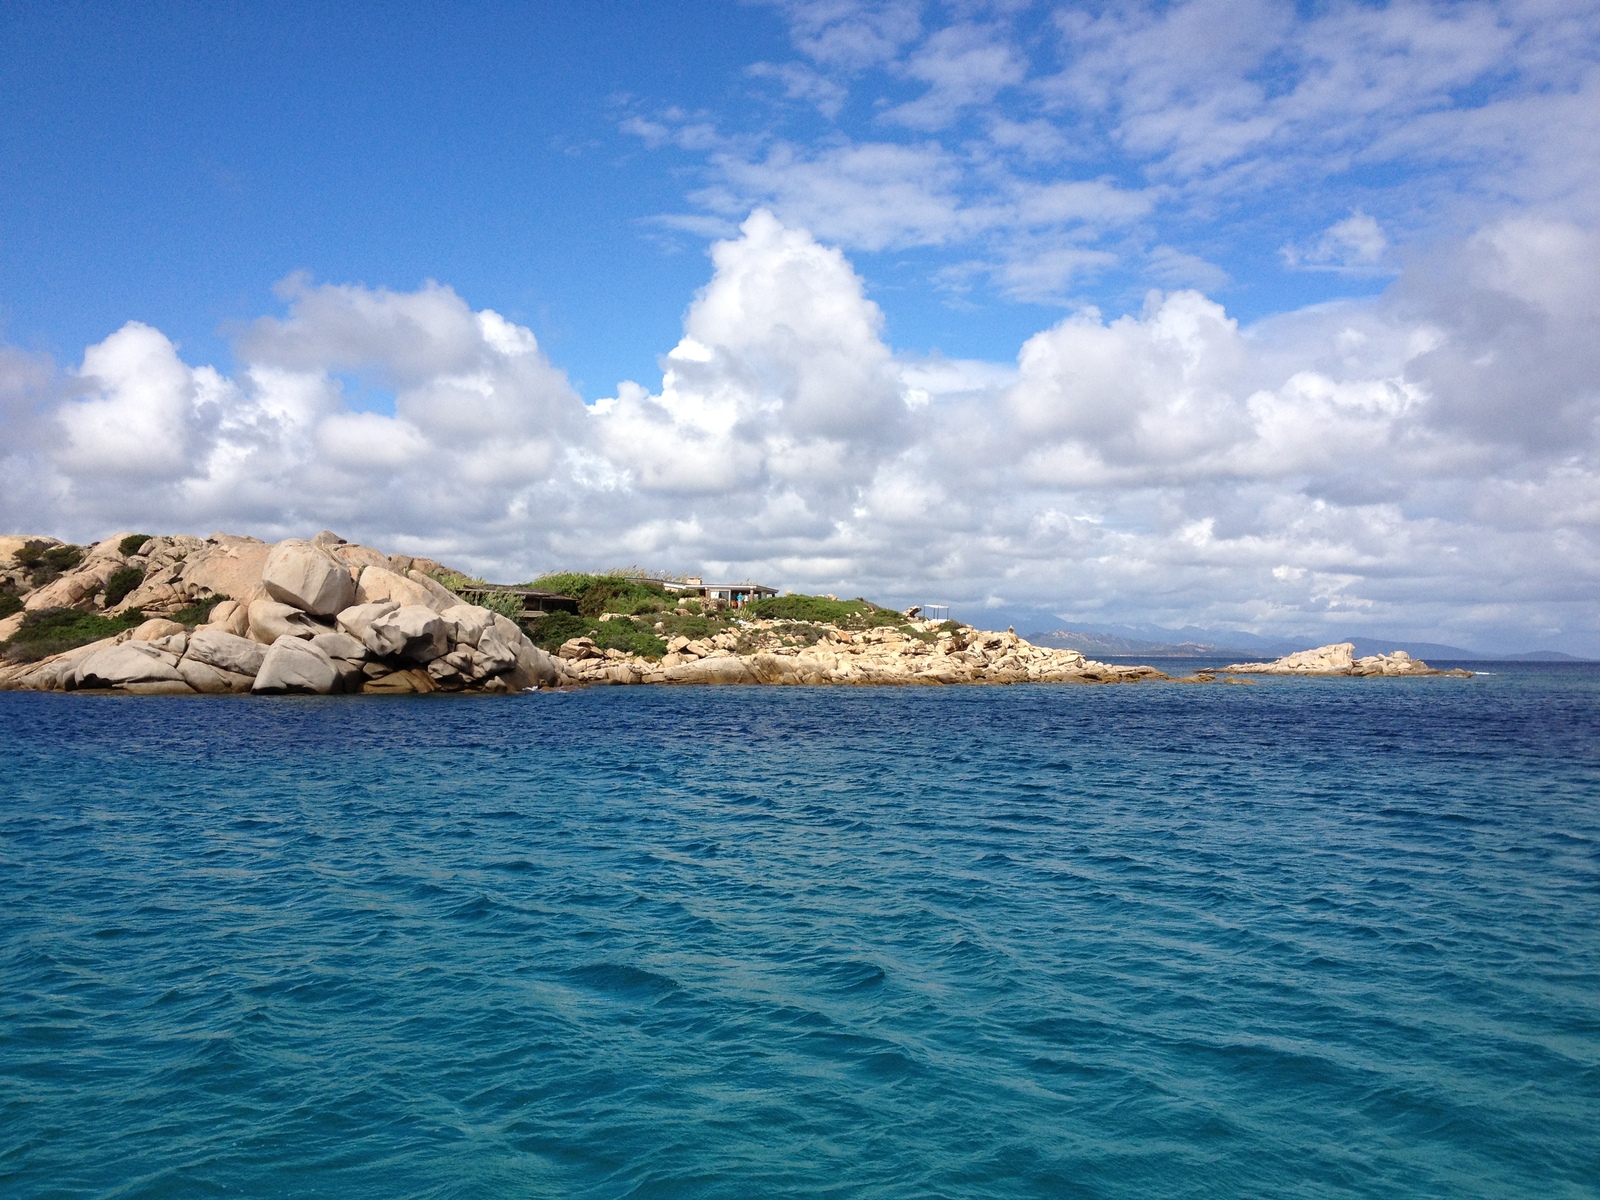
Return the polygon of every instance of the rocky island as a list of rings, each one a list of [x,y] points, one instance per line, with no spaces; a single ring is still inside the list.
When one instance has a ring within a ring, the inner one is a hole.
[[[1223,668],[1227,673],[1276,675],[1372,677],[1438,676],[1471,677],[1471,671],[1457,669],[1440,671],[1400,650],[1381,655],[1354,657],[1354,643],[1343,642],[1294,653],[1270,662],[1240,663]]]
[[[832,597],[773,596],[733,611],[675,598],[667,589],[626,576],[550,576],[542,581],[577,593],[579,613],[553,612],[528,619],[513,596],[428,559],[383,553],[327,533],[269,544],[250,537],[118,534],[83,548],[46,537],[0,537],[0,689],[111,690],[146,694],[520,692],[531,689],[596,684],[924,684],[1054,682],[1114,683],[1167,678],[1152,667],[1095,663],[1076,651],[1036,647],[1020,637]]]

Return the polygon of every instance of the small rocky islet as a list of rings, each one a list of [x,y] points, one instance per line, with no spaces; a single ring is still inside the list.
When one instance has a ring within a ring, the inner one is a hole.
[[[39,535],[0,537],[0,689],[114,691],[144,694],[407,694],[441,692],[500,694],[599,684],[724,684],[879,685],[1048,682],[1119,683],[1170,678],[1151,666],[1098,663],[1076,651],[1035,646],[1011,631],[994,632],[832,597],[782,597],[723,612],[627,576],[556,576],[584,589],[588,617],[558,612],[528,619],[516,598],[426,558],[385,553],[327,533],[271,544],[238,534],[160,536],[121,533],[84,548]],[[1402,654],[1356,660],[1347,642],[1266,664],[1237,664],[1228,673],[1384,675],[1439,674]],[[609,600],[627,611],[591,611]]]

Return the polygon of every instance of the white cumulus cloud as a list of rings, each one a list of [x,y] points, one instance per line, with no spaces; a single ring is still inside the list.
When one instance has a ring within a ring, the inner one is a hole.
[[[410,293],[290,281],[283,311],[243,330],[231,373],[188,363],[161,332],[133,322],[86,350],[78,368],[56,372],[35,356],[0,352],[5,525],[82,537],[130,526],[207,532],[218,526],[272,536],[327,527],[386,546],[431,553],[505,579],[543,569],[641,562],[889,600],[1042,606],[1071,620],[1224,625],[1312,638],[1372,630],[1494,647],[1545,641],[1600,652],[1600,354],[1591,333],[1600,307],[1600,238],[1572,223],[1529,219],[1499,222],[1410,265],[1379,299],[1320,306],[1246,325],[1199,290],[1154,291],[1134,313],[1073,312],[1024,341],[1011,363],[897,354],[885,341],[883,316],[843,252],[761,210],[713,250],[710,280],[691,301],[658,383],[622,383],[613,397],[585,406],[528,331],[433,283]]]

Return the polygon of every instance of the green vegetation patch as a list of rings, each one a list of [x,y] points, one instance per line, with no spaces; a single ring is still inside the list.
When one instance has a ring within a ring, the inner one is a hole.
[[[491,591],[476,595],[473,602],[490,611],[513,620],[519,619],[523,613],[523,597],[512,593]]]
[[[152,537],[152,535],[135,533],[125,537],[118,543],[118,552],[125,557],[136,554]]]
[[[8,641],[0,645],[0,655],[12,662],[33,662],[135,628],[145,620],[144,614],[135,608],[114,618],[67,608],[40,610],[28,613],[17,633]]]
[[[525,627],[531,640],[541,648],[552,651],[571,638],[585,636],[593,626],[599,623],[575,614],[563,612],[544,613],[527,623]]]
[[[676,607],[677,598],[658,585],[619,575],[600,575],[563,572],[543,576],[528,584],[532,588],[569,596],[577,599],[580,615],[595,617],[607,612],[638,615],[664,612]]]
[[[894,610],[880,607],[860,598],[842,601],[820,596],[796,594],[785,596],[764,598],[750,602],[741,611],[741,615],[749,618],[770,619],[829,624],[848,629],[862,629],[903,624],[904,616]]]
[[[116,605],[141,584],[144,578],[144,571],[135,567],[124,567],[114,571],[107,581],[104,591],[104,602],[107,607]]]
[[[807,622],[795,622],[778,627],[775,631],[785,644],[809,646],[816,644],[829,634],[829,630],[823,626]]]
[[[614,649],[656,661],[666,653],[666,643],[647,622],[629,619],[615,619],[603,622],[591,617],[567,613],[558,612],[545,614],[527,624],[529,638],[543,649],[554,653],[564,642],[577,637],[589,637],[602,649]]]
[[[220,594],[196,601],[172,614],[170,619],[191,628],[209,621],[212,610],[219,604],[230,598]]]
[[[26,569],[35,569],[44,564],[43,554],[52,548],[50,543],[35,540],[31,540],[23,544],[14,554],[14,559],[18,565]]]
[[[84,548],[74,545],[55,546],[45,542],[35,540],[25,543],[14,555],[15,561],[30,572],[30,579],[34,587],[45,586],[76,566],[81,562],[85,554]]]
[[[705,615],[697,613],[682,615],[667,612],[657,619],[663,627],[662,636],[667,639],[678,636],[683,636],[693,640],[705,639],[726,631],[731,627],[728,620],[718,615]]]
[[[23,611],[24,605],[23,599],[15,592],[8,589],[0,592],[0,619],[12,616],[19,612]]]
[[[590,635],[601,649],[615,649],[657,662],[666,652],[665,641],[655,633],[648,624],[634,620],[615,619],[611,621],[597,623],[597,631]]]

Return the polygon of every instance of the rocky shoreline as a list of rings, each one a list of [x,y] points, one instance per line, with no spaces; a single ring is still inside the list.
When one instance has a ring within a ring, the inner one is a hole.
[[[602,646],[590,635],[537,645],[510,616],[466,601],[442,583],[463,578],[430,559],[385,554],[325,532],[310,540],[290,539],[273,544],[237,535],[153,537],[120,533],[88,547],[70,547],[52,538],[0,537],[0,598],[16,611],[0,618],[0,690],[111,691],[141,694],[409,694],[443,692],[498,694],[595,685],[766,684],[869,686],[1038,683],[1123,683],[1170,678],[1151,666],[1097,663],[1077,651],[1036,646],[1016,635],[874,609],[893,623],[857,628],[816,620],[730,616],[716,632],[699,637],[661,635],[650,654]],[[1402,653],[1355,661],[1347,642],[1268,663],[1226,667],[1234,674],[1439,675]],[[55,628],[67,631],[58,646],[47,635]]]
[[[872,685],[1043,682],[1115,683],[1167,678],[1154,668],[1096,663],[1075,652],[1033,646],[1017,635],[907,618],[894,627],[853,630],[814,622],[771,620],[737,621],[738,629],[705,639],[673,638],[660,659],[600,647],[589,637],[570,638],[552,654],[536,646],[514,619],[463,600],[434,577],[450,575],[434,561],[390,555],[326,534],[272,544],[220,532],[206,539],[118,534],[87,548],[59,574],[23,563],[69,549],[53,538],[0,538],[0,574],[21,610],[0,621],[0,643],[10,645],[31,614],[81,613],[103,621],[129,620],[127,629],[29,661],[0,663],[0,689],[115,691],[149,694],[517,693],[532,689],[609,684],[839,684]],[[118,575],[137,584],[118,593]]]

